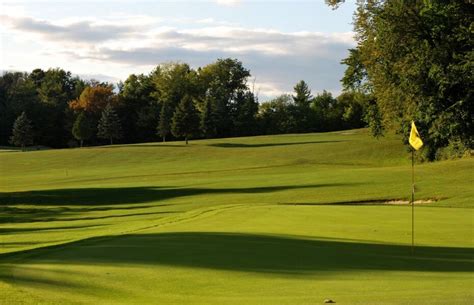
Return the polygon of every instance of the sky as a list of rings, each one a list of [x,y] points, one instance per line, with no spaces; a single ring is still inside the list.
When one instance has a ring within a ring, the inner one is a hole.
[[[340,93],[344,66],[339,62],[348,55],[348,49],[355,46],[352,18],[355,7],[354,0],[350,0],[334,11],[321,0],[291,1],[248,1],[242,0],[174,1],[76,0],[48,1],[10,1],[0,0],[0,70],[30,71],[36,68],[62,68],[82,77],[112,82],[124,81],[130,74],[149,73],[159,64],[171,61],[185,62],[195,68],[204,66],[221,58],[238,58],[251,73],[255,89],[261,100],[266,100],[291,91],[298,80],[305,80],[315,94],[326,90],[335,94]]]

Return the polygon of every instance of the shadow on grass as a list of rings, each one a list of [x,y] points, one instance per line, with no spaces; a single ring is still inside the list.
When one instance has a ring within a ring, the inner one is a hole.
[[[367,205],[391,205],[388,203],[392,201],[405,200],[403,199],[385,198],[387,199],[379,199],[357,200],[346,201],[324,202],[289,202],[278,203],[279,205],[298,206],[310,206],[331,205],[346,205],[350,206]]]
[[[56,247],[24,251],[28,256],[28,261],[33,263],[76,264],[120,264],[161,265],[265,273],[322,275],[332,272],[345,272],[366,270],[383,271],[461,272],[473,272],[473,248],[429,247],[417,247],[412,255],[410,246],[361,242],[351,240],[313,239],[304,239],[299,237],[210,232],[182,233],[136,234],[114,237],[105,237],[93,238]]]
[[[166,143],[150,144],[133,144],[105,146],[93,147],[94,148],[108,149],[119,148],[157,148],[155,147],[163,148],[172,147],[174,148],[179,147],[183,148],[188,147],[183,140],[182,144],[170,144]]]
[[[247,144],[243,143],[220,143],[208,144],[207,146],[217,147],[224,148],[255,148],[268,147],[283,146],[302,145],[311,144],[315,144],[334,143],[343,142],[345,141],[336,140],[332,141],[314,141],[296,142],[274,143]]]
[[[16,223],[39,222],[45,222],[59,220],[76,220],[110,218],[115,216],[113,215],[108,216],[84,217],[75,218],[71,216],[92,212],[124,211],[149,208],[152,207],[159,207],[170,206],[173,204],[156,204],[152,205],[148,204],[146,205],[118,206],[95,206],[91,207],[87,206],[63,207],[65,206],[43,207],[30,206],[26,207],[6,206],[0,206],[0,223]],[[132,213],[128,214],[123,214],[123,217],[130,216],[135,216],[139,213]],[[68,217],[70,218],[59,219],[57,217]]]
[[[127,204],[154,202],[176,198],[200,195],[225,194],[251,194],[268,193],[289,190],[307,189],[324,187],[343,186],[348,184],[315,184],[313,185],[294,185],[242,188],[171,188],[149,187],[98,188],[55,189],[51,190],[43,190],[20,192],[0,193],[0,206],[7,206],[23,204],[39,206],[43,205],[54,206],[58,206],[85,205],[89,206],[104,205]]]
[[[61,231],[79,229],[92,228],[96,227],[100,227],[103,225],[80,225],[78,226],[55,226],[51,227],[35,228],[30,228],[8,227],[4,227],[0,228],[0,234],[15,234],[29,232],[34,232],[55,231]]]

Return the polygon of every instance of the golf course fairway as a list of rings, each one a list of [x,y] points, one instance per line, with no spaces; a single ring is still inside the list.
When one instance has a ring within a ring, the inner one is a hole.
[[[327,298],[342,304],[474,304],[473,180],[474,162],[473,158],[416,164],[415,171],[417,204],[415,208],[415,249],[411,247],[411,208],[407,202],[411,195],[411,155],[397,135],[389,134],[378,140],[371,137],[366,129],[339,132],[190,141],[189,145],[179,142],[154,143],[26,152],[0,150],[0,304],[181,304],[218,305],[237,304],[274,305],[323,304]]]

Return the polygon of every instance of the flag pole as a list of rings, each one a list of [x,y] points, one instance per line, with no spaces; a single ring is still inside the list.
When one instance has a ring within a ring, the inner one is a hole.
[[[412,253],[414,253],[414,205],[415,189],[414,170],[414,149],[411,149],[412,153],[412,192],[411,196],[412,216]]]
[[[423,142],[419,135],[414,121],[412,121],[411,124],[411,129],[409,139],[409,143],[412,147],[411,154],[412,152],[412,194],[411,199],[412,221],[412,255],[414,252],[414,220],[415,188],[414,165],[414,152],[419,149],[423,146]]]

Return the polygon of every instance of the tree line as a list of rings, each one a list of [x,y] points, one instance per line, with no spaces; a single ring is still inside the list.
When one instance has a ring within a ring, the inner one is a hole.
[[[367,100],[363,94],[352,92],[345,92],[336,98],[326,91],[314,96],[305,81],[296,83],[293,95],[286,94],[266,102],[259,103],[258,98],[249,85],[251,74],[238,59],[217,59],[219,60],[206,66],[193,69],[186,63],[167,63],[159,65],[148,74],[132,75],[115,87],[111,84],[92,80],[84,80],[61,69],[34,70],[30,73],[6,72],[0,78],[0,145],[11,144],[22,147],[34,144],[52,147],[70,147],[118,142],[123,143],[133,143],[174,139],[188,140],[192,138],[209,138],[328,131],[363,127]]]
[[[271,134],[327,131],[368,126],[376,137],[382,136],[388,130],[394,130],[402,135],[403,141],[407,143],[411,119],[415,121],[425,144],[422,150],[422,158],[429,160],[472,153],[474,142],[474,37],[472,29],[474,6],[470,0],[426,0],[422,1],[373,0],[357,2],[354,17],[354,28],[357,45],[342,62],[347,67],[342,81],[344,92],[335,98],[328,91],[313,95],[304,80],[295,85],[293,94],[281,96],[261,104],[248,83],[251,74],[237,59],[220,59],[204,67],[195,69],[184,63],[169,63],[160,65],[147,75],[131,75],[115,89],[111,84],[81,79],[61,69],[34,70],[30,73],[6,72],[0,78],[0,145],[14,144],[20,146],[34,143],[54,147],[100,144],[117,141],[128,143],[173,139],[207,138]],[[326,0],[327,4],[337,8],[345,0]]]

